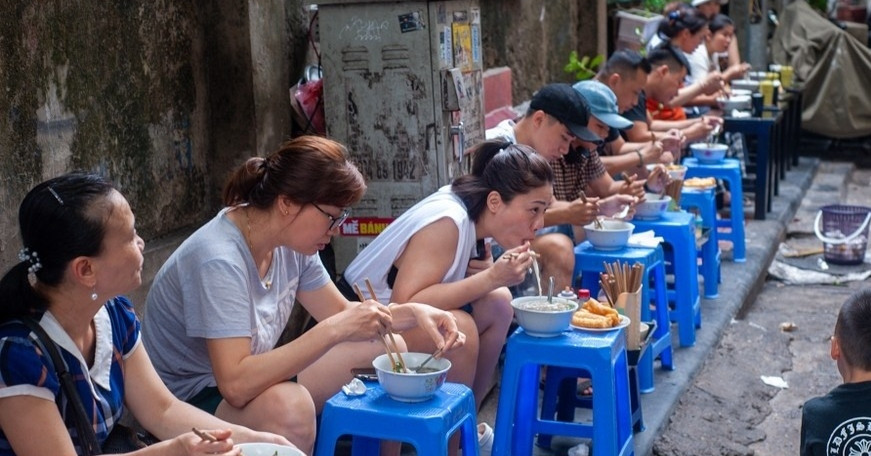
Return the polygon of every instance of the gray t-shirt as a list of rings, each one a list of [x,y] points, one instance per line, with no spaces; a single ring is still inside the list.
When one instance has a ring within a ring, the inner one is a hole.
[[[142,333],[146,348],[159,375],[173,393],[184,401],[189,399],[206,387],[216,385],[206,345],[206,339],[251,337],[251,354],[264,353],[274,348],[290,316],[298,290],[306,291],[319,289],[330,281],[318,255],[303,255],[285,247],[274,250],[272,264],[266,278],[261,280],[242,233],[226,215],[228,209],[224,209],[181,244],[160,269],[148,294]]]

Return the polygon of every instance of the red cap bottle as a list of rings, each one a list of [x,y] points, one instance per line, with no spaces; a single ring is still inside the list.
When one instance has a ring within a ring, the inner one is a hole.
[[[585,289],[581,288],[583,289],[579,289],[577,293],[579,302],[583,303],[589,300],[591,296],[589,289]]]

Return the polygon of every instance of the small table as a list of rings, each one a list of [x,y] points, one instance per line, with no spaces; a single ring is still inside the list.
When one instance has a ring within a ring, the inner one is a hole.
[[[775,140],[778,136],[777,129],[783,119],[783,113],[778,109],[771,110],[767,108],[765,114],[769,117],[750,117],[744,118],[724,117],[724,131],[743,134],[745,139],[756,138],[754,191],[755,201],[754,219],[764,220],[767,212],[771,210],[772,199],[775,193],[778,180],[777,167],[780,144]],[[749,145],[745,140],[745,146]]]

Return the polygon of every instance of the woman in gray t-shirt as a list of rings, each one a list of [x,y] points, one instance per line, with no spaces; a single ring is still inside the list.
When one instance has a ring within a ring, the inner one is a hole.
[[[462,346],[466,336],[458,332],[454,315],[423,304],[380,305],[374,301],[348,302],[330,280],[317,255],[348,215],[348,207],[360,200],[366,188],[360,172],[348,161],[344,146],[327,139],[311,136],[291,140],[266,158],[251,158],[234,173],[223,191],[226,208],[187,239],[162,266],[149,293],[143,329],[144,339],[160,376],[175,395],[229,421],[283,435],[307,453],[311,453],[315,435],[315,416],[327,399],[351,379],[350,367],[367,366],[384,349],[377,341],[382,330],[400,331],[421,326],[437,346],[449,350]],[[319,323],[290,343],[274,348],[297,300]]]

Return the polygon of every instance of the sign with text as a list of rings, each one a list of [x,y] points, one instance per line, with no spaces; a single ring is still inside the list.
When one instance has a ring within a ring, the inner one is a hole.
[[[341,225],[340,234],[344,236],[377,236],[395,219],[391,218],[364,217],[350,217]]]

